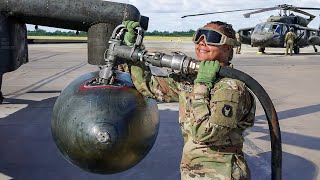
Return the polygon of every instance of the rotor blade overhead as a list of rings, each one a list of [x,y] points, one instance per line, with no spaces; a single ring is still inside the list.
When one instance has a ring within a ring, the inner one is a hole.
[[[270,8],[265,8],[255,11],[249,13],[243,14],[245,18],[249,18],[250,16],[250,15],[264,12],[269,11],[275,10],[280,8],[278,7],[272,7]]]
[[[274,7],[268,8],[264,8],[259,10],[244,14],[245,19],[246,18],[248,18],[253,14],[260,13],[268,11],[276,10],[278,9],[286,11],[292,11],[309,16],[310,16],[310,22],[313,18],[314,19],[315,16],[307,12],[301,10],[320,10],[320,8],[301,7],[297,7],[290,5],[286,4],[282,4]]]
[[[313,10],[320,10],[320,8],[316,8],[304,7],[295,7],[298,9]]]
[[[304,15],[305,15],[310,17],[309,21],[313,20],[316,16],[313,15],[307,12],[303,11],[299,9],[292,9],[290,10]]]
[[[222,13],[235,12],[242,11],[253,10],[264,9],[262,8],[252,8],[250,9],[240,9],[236,10],[222,11],[213,12],[209,13],[205,13],[195,14],[182,16],[181,18],[189,17],[194,16],[199,16],[203,15],[216,14]]]
[[[213,14],[227,13],[231,12],[235,12],[253,10],[253,12],[248,12],[250,13],[243,14],[245,18],[249,18],[250,16],[250,15],[264,12],[268,11],[277,10],[282,10],[286,11],[289,10],[309,16],[310,16],[310,20],[311,19],[315,18],[309,13],[302,11],[303,10],[320,10],[320,8],[302,7],[297,7],[290,5],[286,4],[282,4],[277,6],[268,8],[259,8],[241,9],[225,11],[220,11],[207,13],[203,13],[187,15],[180,17],[182,18],[194,16],[208,15]]]

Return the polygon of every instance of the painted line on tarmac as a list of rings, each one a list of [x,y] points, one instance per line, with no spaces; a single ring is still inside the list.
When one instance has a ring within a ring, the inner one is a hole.
[[[29,61],[29,63],[32,63],[40,60],[44,60],[52,57],[58,56],[64,54],[66,54],[66,52],[62,53],[58,53],[51,55],[43,57],[35,58],[31,58]]]
[[[7,98],[15,98],[20,96],[30,91],[33,91],[47,84],[48,84],[53,81],[65,75],[82,67],[88,64],[87,63],[86,61],[75,66],[69,68],[61,72],[54,74],[54,75],[47,78],[41,80],[31,85],[17,91],[4,95],[6,99]]]

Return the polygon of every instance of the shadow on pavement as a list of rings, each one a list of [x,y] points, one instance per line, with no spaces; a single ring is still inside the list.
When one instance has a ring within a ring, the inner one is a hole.
[[[320,150],[320,138],[288,132],[282,131],[281,132],[282,143],[301,147],[316,150]],[[279,121],[281,121],[289,118],[301,116],[317,112],[320,112],[320,104],[317,105],[313,105],[304,107],[296,108],[279,112],[278,113],[277,112]],[[269,130],[261,127],[255,126],[251,128],[250,127],[249,131],[256,132],[262,132],[268,134],[268,135],[257,138],[259,139],[270,141],[269,133]],[[255,124],[267,124],[267,121],[265,115],[260,115],[262,116],[256,116],[256,120]]]
[[[312,53],[305,53],[301,52],[303,53],[295,54],[293,52],[292,56],[298,56],[313,55],[319,55],[320,53],[316,52]],[[281,55],[285,56],[285,48],[283,53],[275,53],[267,52],[260,55]],[[286,55],[289,56],[291,55]]]
[[[282,156],[283,161],[282,168],[282,179],[287,180],[315,180],[318,172],[318,170],[315,164],[299,156],[292,154],[284,152],[283,153],[283,158]],[[265,172],[270,172],[271,174],[271,170],[270,166],[266,167],[267,166],[262,166],[258,163],[265,161],[270,162],[271,155],[271,151],[266,153],[262,153],[261,155],[260,153],[258,157],[246,157],[247,160],[250,168],[251,172],[252,179],[257,180],[270,180],[270,176],[265,174]]]
[[[19,104],[28,104],[27,107],[4,118],[0,118],[0,142],[2,145],[0,149],[0,173],[15,179],[32,180],[40,180],[44,179],[49,180],[65,179],[72,180],[96,180],[103,179],[120,180],[124,179],[149,180],[180,179],[180,175],[179,168],[182,151],[183,142],[178,121],[178,111],[164,110],[160,111],[161,122],[158,136],[154,146],[148,155],[136,166],[124,172],[111,175],[102,175],[89,173],[84,171],[77,167],[72,165],[65,160],[55,145],[51,135],[51,130],[50,123],[52,110],[56,97],[38,101],[34,101],[14,99],[7,99],[7,102]]]
[[[293,117],[295,117],[300,116],[317,112],[320,112],[320,104],[316,104],[318,105],[313,105],[302,107],[291,109],[283,111],[277,112],[278,118],[280,121],[286,119]],[[261,116],[256,116],[256,120],[266,120],[266,116],[264,115],[259,115]]]
[[[160,127],[158,136],[154,146],[148,155],[136,166],[124,172],[111,175],[99,175],[86,172],[67,162],[60,154],[52,139],[50,126],[51,114],[56,97],[38,101],[27,101],[15,99],[7,99],[10,103],[24,104],[28,104],[27,107],[5,118],[0,118],[0,142],[2,145],[0,149],[0,172],[15,179],[34,180],[46,179],[47,180],[65,179],[76,180],[106,179],[117,180],[127,179],[138,180],[171,180],[180,179],[180,174],[179,167],[182,153],[183,141],[178,121],[178,111],[166,110],[160,110]],[[301,157],[283,152],[283,169],[284,179],[312,179],[317,173],[316,166],[311,162]],[[253,179],[270,179],[267,174],[265,178],[260,174],[266,173],[265,168],[270,168],[270,151],[257,157],[247,157],[251,170]],[[294,145],[307,146],[299,143],[310,143],[319,141],[318,139],[295,134],[291,134],[283,132],[283,143],[295,143],[288,140],[289,136],[294,139],[298,139]],[[259,127],[254,127],[250,129],[268,134],[268,130],[263,129]],[[319,149],[320,145],[312,144],[308,146],[313,146]],[[268,163],[262,164],[259,163],[261,159]],[[308,109],[302,112],[309,113]],[[319,106],[314,106],[316,110]],[[264,136],[269,138],[269,135]]]

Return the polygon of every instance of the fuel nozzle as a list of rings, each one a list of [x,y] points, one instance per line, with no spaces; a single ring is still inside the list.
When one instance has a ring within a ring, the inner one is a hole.
[[[115,62],[117,58],[121,58],[134,60],[137,55],[138,57],[137,52],[140,52],[142,45],[144,34],[144,30],[140,27],[135,28],[137,36],[136,40],[133,46],[129,47],[125,45],[123,45],[123,39],[124,35],[127,30],[124,25],[121,24],[115,28],[111,37],[109,41],[109,47],[105,52],[104,57],[106,65],[100,67],[99,77],[97,78],[97,82],[100,84],[112,84],[113,82],[114,72],[114,68]]]
[[[119,25],[115,28],[109,41],[109,48],[105,51],[104,55],[104,59],[106,64],[100,67],[99,77],[96,79],[98,84],[111,84],[113,83],[112,78],[114,73],[113,69],[114,67],[114,63],[117,57],[114,51],[114,49],[116,46],[120,46],[122,42],[122,37],[123,37],[125,32],[125,28],[123,24]]]
[[[160,67],[164,67],[169,68],[173,70],[176,70],[184,74],[191,74],[196,72],[198,68],[198,64],[197,64],[196,60],[192,59],[192,58],[182,54],[176,54],[170,55],[158,52],[146,52],[143,56],[143,60],[155,66]]]
[[[142,44],[144,35],[144,31],[141,27],[136,28],[137,37],[135,42],[132,47],[127,46],[122,43],[124,34],[126,30],[124,25],[119,25],[114,30],[109,42],[109,49],[105,53],[105,59],[106,65],[102,66],[97,79],[98,84],[112,84],[114,75],[114,65],[117,58],[135,61],[140,61],[149,63],[154,66],[160,67],[164,67],[179,71],[184,74],[196,73],[198,66],[195,60],[183,54],[176,53],[171,55],[159,52],[149,52],[144,49]]]

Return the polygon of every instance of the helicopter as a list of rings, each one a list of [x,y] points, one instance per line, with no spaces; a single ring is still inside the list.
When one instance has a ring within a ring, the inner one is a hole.
[[[284,48],[285,46],[285,36],[288,31],[292,28],[294,33],[298,36],[296,38],[294,41],[294,46],[293,50],[295,54],[299,54],[301,48],[306,47],[312,45],[316,53],[318,50],[315,46],[320,46],[320,26],[318,29],[306,27],[316,16],[302,10],[320,10],[320,8],[302,7],[297,7],[290,5],[286,4],[282,4],[274,7],[266,8],[243,9],[227,11],[221,11],[217,12],[207,13],[188,15],[182,16],[182,18],[194,16],[223,13],[242,11],[255,10],[248,13],[243,14],[245,18],[249,18],[253,14],[260,13],[268,11],[276,10],[280,10],[279,15],[272,15],[268,18],[266,22],[259,23],[254,27],[242,28],[237,31],[240,37],[240,43],[244,44],[248,44],[254,47],[258,47],[258,52],[265,53],[265,47]],[[294,14],[291,12],[302,14],[310,18],[306,18]]]

